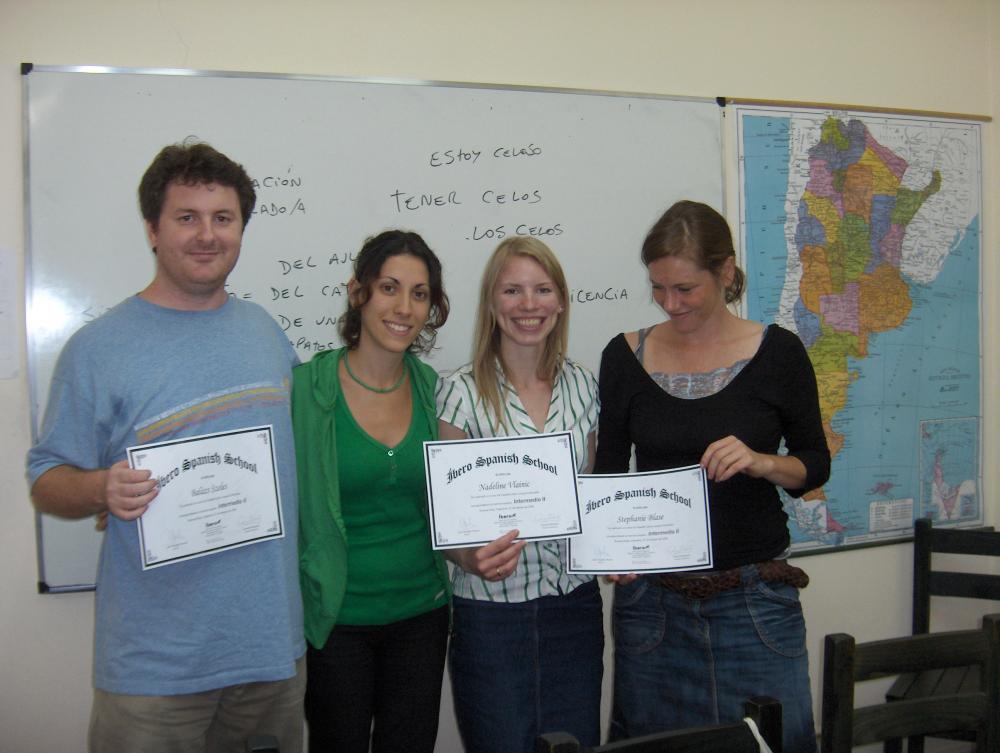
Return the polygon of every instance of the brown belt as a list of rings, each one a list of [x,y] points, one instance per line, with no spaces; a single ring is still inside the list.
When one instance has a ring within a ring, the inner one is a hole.
[[[680,573],[670,573],[654,576],[656,581],[663,587],[691,599],[708,599],[720,593],[741,586],[741,567],[728,570],[702,574]],[[801,589],[808,585],[809,577],[803,570],[789,564],[784,560],[771,560],[754,564],[763,582],[788,584]]]

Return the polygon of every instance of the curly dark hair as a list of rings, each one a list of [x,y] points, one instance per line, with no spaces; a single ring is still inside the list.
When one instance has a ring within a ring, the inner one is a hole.
[[[234,188],[239,198],[242,223],[245,228],[254,209],[256,196],[252,181],[241,164],[235,162],[206,143],[186,141],[163,148],[145,171],[138,188],[139,205],[143,218],[156,230],[160,218],[168,186],[175,181],[184,185],[193,185],[214,183]]]
[[[356,348],[360,340],[361,330],[361,310],[370,297],[372,284],[378,279],[385,261],[392,256],[409,254],[423,261],[427,268],[429,280],[430,306],[428,319],[422,331],[410,346],[410,351],[414,353],[426,353],[433,347],[438,329],[445,324],[449,313],[449,302],[443,286],[442,269],[439,259],[419,234],[410,231],[388,230],[367,239],[364,243],[355,262],[353,278],[360,285],[354,300],[349,300],[347,310],[341,318],[339,330],[344,343],[351,349]]]

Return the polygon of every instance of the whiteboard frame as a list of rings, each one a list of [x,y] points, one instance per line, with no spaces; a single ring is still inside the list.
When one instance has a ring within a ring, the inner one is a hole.
[[[118,74],[162,76],[267,79],[443,88],[561,94],[716,104],[720,111],[717,125],[720,154],[718,169],[720,189],[720,211],[725,216],[727,199],[725,101],[717,97],[700,97],[606,90],[415,79],[388,77],[342,76],[175,68],[139,68],[93,65],[52,65],[21,63],[22,89],[22,145],[24,173],[25,301],[27,372],[32,445],[37,442],[41,419],[36,384],[36,347],[31,320],[34,288],[31,282],[33,278],[33,261],[31,229],[31,180],[29,102],[30,74],[34,72],[47,73],[77,73],[95,75],[114,75]],[[95,590],[95,583],[48,585],[45,572],[42,513],[36,512],[35,534],[39,593],[63,593]]]

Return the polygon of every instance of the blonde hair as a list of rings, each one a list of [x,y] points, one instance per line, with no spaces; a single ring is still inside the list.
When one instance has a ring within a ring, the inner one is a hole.
[[[512,236],[499,244],[487,262],[482,278],[474,334],[472,373],[481,404],[495,417],[497,425],[506,428],[501,394],[496,374],[497,364],[510,377],[500,351],[501,332],[497,324],[493,302],[494,290],[500,275],[509,261],[518,256],[529,258],[539,264],[551,279],[557,289],[562,310],[553,329],[548,335],[536,372],[538,378],[554,382],[562,368],[568,341],[568,325],[569,295],[564,273],[555,255],[545,243],[530,236]]]

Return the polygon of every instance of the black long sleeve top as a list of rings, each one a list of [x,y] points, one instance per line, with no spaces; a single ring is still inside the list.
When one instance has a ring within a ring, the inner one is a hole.
[[[776,325],[770,325],[756,354],[726,387],[714,394],[693,400],[670,396],[649,376],[620,333],[603,350],[599,380],[601,407],[595,473],[626,473],[634,443],[638,471],[647,471],[697,464],[710,443],[732,434],[758,453],[776,454],[783,437],[789,455],[799,458],[808,473],[803,488],[785,490],[795,498],[826,483],[830,472],[830,455],[821,421],[816,378],[804,346],[795,334]],[[788,549],[787,519],[774,484],[739,473],[723,483],[708,481],[714,570],[721,570],[771,559]]]

